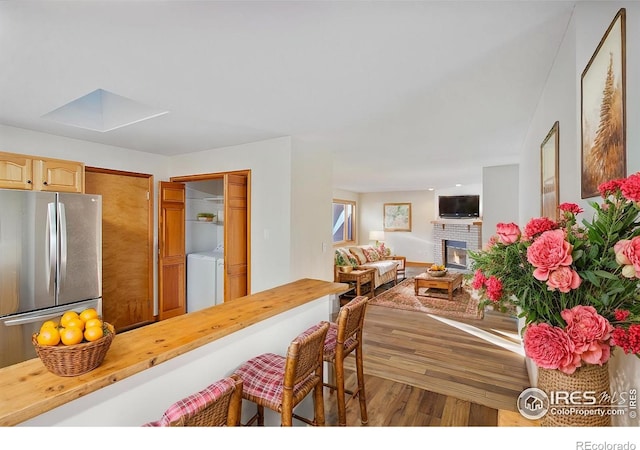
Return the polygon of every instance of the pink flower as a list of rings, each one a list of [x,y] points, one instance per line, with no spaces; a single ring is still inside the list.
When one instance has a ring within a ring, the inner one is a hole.
[[[614,246],[614,250],[618,264],[623,265],[623,275],[628,278],[637,277],[640,272],[640,236],[636,236],[629,240],[624,239],[617,242]]]
[[[566,212],[568,212],[574,214],[582,213],[583,209],[578,206],[577,204],[573,203],[563,203],[558,206],[558,207],[561,211]]]
[[[621,182],[620,189],[625,198],[631,201],[636,202],[640,202],[640,173],[636,173],[631,175]]]
[[[614,314],[616,321],[622,321],[626,320],[629,316],[630,315],[630,311],[626,310],[615,309]]]
[[[496,235],[492,235],[484,248],[484,250],[489,251],[495,244],[499,242],[499,240],[497,236]]]
[[[503,287],[502,283],[499,279],[494,276],[490,276],[485,282],[486,288],[486,294],[488,298],[495,302],[499,301],[502,295]]]
[[[479,270],[475,270],[474,277],[472,281],[472,288],[476,290],[483,288],[485,283],[487,279],[485,275]]]
[[[554,221],[545,217],[535,218],[530,220],[525,227],[524,235],[527,239],[531,239],[537,235],[549,230],[558,229],[558,224]]]
[[[497,234],[500,242],[506,245],[512,244],[518,240],[521,234],[519,227],[514,223],[498,223],[496,229],[497,227]]]
[[[609,195],[613,195],[620,187],[625,180],[623,179],[617,179],[615,180],[611,180],[603,183],[598,186],[598,190],[601,196],[604,198],[608,197]]]
[[[621,328],[616,328],[613,332],[612,340],[614,345],[621,347],[626,354],[640,354],[640,325],[635,324],[630,326],[628,330]]]
[[[580,355],[585,362],[593,364],[601,364],[607,361],[610,355],[609,341],[613,331],[613,326],[591,306],[578,305],[570,309],[565,309],[560,314],[567,324],[565,330],[574,344],[576,353]]]
[[[577,289],[581,284],[581,279],[577,272],[566,266],[562,266],[555,270],[550,272],[547,282],[548,290],[552,291],[557,289],[561,292],[566,293],[573,289]]]
[[[540,367],[548,369],[558,369],[565,373],[570,374],[574,372],[581,365],[580,356],[575,353],[575,345],[566,332],[558,327],[553,327],[545,322],[538,324],[532,324],[528,326],[524,334],[523,340],[526,355],[531,358]]]
[[[572,262],[572,245],[565,240],[564,230],[551,230],[543,233],[533,242],[527,250],[527,260],[536,268],[533,273],[534,277],[541,281],[546,281],[549,276],[549,272],[557,269],[562,266],[569,266]]]

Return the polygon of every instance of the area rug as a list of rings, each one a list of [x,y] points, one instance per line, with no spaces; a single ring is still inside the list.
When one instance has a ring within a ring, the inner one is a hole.
[[[415,296],[414,278],[408,278],[395,286],[371,299],[368,304],[406,310],[417,311],[451,318],[482,319],[484,315],[484,311],[478,308],[479,300],[473,293],[471,289],[463,284],[462,288],[456,290],[452,301],[448,299],[448,292],[443,290],[420,288],[420,296]]]

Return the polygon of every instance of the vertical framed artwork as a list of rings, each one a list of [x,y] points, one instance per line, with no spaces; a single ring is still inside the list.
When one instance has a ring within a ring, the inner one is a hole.
[[[582,74],[581,83],[581,168],[581,198],[587,198],[599,195],[597,188],[599,184],[613,179],[626,177],[626,113],[625,109],[626,71],[626,46],[625,42],[626,26],[626,14],[623,7],[617,13]]]
[[[384,209],[383,214],[384,231],[411,231],[411,203],[385,203],[383,206]]]
[[[556,221],[558,217],[559,187],[559,123],[557,120],[541,144],[541,216],[549,218]]]

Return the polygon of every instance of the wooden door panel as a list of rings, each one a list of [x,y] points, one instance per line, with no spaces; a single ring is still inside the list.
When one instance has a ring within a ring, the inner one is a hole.
[[[225,301],[248,295],[248,199],[247,194],[248,180],[246,175],[234,174],[225,174],[225,182],[225,297]]]
[[[159,282],[158,309],[159,319],[162,320],[186,313],[186,265],[185,242],[185,185],[181,183],[160,182],[159,233],[159,255],[158,272]]]
[[[103,244],[102,248],[103,266],[102,282],[103,288],[103,318],[119,331],[128,329],[153,321],[153,250],[152,203],[151,190],[153,186],[153,176],[92,168],[88,168],[85,177],[87,193],[102,195],[102,224]]]

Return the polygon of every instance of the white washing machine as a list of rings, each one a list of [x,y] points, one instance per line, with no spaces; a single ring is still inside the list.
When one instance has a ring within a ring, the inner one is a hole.
[[[222,272],[224,269],[224,256],[222,252],[218,251],[201,252],[191,253],[187,255],[187,312],[192,312],[218,304],[223,302],[223,297],[220,293],[223,286],[218,287],[217,279],[219,270],[217,262],[222,261]],[[219,283],[223,285],[224,281],[222,276]]]

